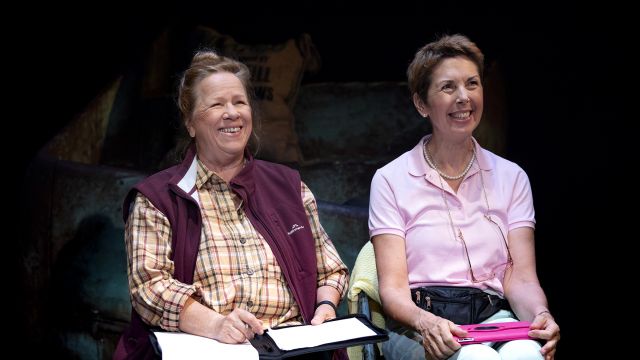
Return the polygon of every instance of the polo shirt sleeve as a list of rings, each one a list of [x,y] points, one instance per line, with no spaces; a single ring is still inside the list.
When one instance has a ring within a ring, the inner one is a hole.
[[[375,174],[372,180],[371,185],[369,209],[369,219],[368,223],[370,238],[377,235],[384,234],[390,234],[399,236],[404,238],[406,234],[405,232],[406,226],[400,214],[400,210],[397,201],[392,183],[388,177],[379,170]]]
[[[524,227],[528,227],[535,228],[535,213],[533,204],[533,200],[531,188],[529,180],[525,172],[519,167],[515,177],[511,200],[509,204],[507,213],[509,230],[510,231],[517,228]]]

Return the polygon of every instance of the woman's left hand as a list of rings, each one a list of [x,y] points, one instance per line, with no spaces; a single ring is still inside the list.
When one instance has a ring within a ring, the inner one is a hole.
[[[556,348],[558,342],[560,338],[560,330],[559,326],[555,321],[553,317],[549,312],[545,311],[536,315],[531,324],[529,334],[532,337],[546,340],[546,342],[542,348],[541,352],[546,360],[553,360],[555,356]]]
[[[311,320],[311,324],[314,325],[322,324],[325,321],[334,319],[336,317],[336,313],[330,305],[326,304],[321,304],[323,305],[318,306],[315,312],[313,319]]]

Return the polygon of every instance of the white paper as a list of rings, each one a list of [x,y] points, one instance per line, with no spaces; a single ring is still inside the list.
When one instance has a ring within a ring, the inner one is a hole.
[[[177,332],[154,332],[162,351],[162,360],[210,358],[242,360],[258,360],[259,356],[258,352],[250,343],[236,344],[225,344],[212,339],[195,335]]]
[[[356,318],[346,318],[348,319],[337,320],[317,325],[296,326],[279,329],[269,329],[268,333],[280,349],[284,351],[302,348],[312,347],[335,342],[371,336],[376,336],[375,332],[369,328]]]

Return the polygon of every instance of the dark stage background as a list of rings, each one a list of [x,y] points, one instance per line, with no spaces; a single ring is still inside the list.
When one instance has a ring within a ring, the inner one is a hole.
[[[588,239],[596,233],[599,224],[592,210],[607,196],[591,190],[583,175],[590,166],[604,160],[605,152],[594,151],[589,144],[598,136],[595,121],[601,114],[593,105],[601,101],[599,92],[605,81],[590,64],[591,48],[603,41],[602,35],[583,26],[586,21],[573,10],[548,7],[493,8],[482,5],[432,5],[414,1],[410,5],[390,4],[370,16],[355,6],[346,6],[330,1],[317,4],[310,2],[295,9],[302,15],[281,16],[279,10],[261,12],[259,17],[246,15],[242,4],[223,9],[211,4],[195,7],[175,6],[134,9],[104,3],[105,8],[81,9],[41,8],[38,14],[24,18],[10,60],[15,62],[8,71],[17,78],[10,88],[18,100],[9,106],[19,109],[19,116],[9,121],[22,142],[11,152],[21,174],[38,149],[78,113],[96,93],[131,63],[140,59],[153,39],[167,26],[207,25],[244,43],[276,43],[305,32],[310,34],[322,58],[322,68],[318,74],[304,78],[305,83],[332,81],[405,81],[405,69],[418,48],[434,38],[436,33],[464,33],[476,42],[489,60],[499,60],[504,70],[507,94],[508,130],[506,157],[524,167],[532,183],[537,219],[536,242],[539,277],[550,301],[550,309],[562,327],[561,358],[570,358],[577,344],[580,318],[585,299],[579,290],[585,273],[582,267],[592,250]]]

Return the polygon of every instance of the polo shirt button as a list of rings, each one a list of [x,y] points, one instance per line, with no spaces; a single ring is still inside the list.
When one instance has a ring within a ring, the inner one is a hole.
[[[253,305],[253,303],[250,299],[247,303],[248,308],[249,307],[252,307]]]
[[[249,275],[253,275],[254,273],[254,271],[253,270],[249,268],[246,273]]]
[[[247,240],[246,239],[245,237],[241,237],[240,240],[241,244],[245,244]]]

